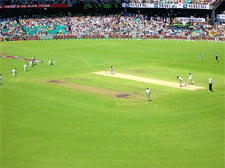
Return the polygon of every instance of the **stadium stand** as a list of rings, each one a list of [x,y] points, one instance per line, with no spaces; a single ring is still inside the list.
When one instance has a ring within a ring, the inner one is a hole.
[[[9,0],[5,1],[0,1],[0,9],[6,20],[0,20],[0,38],[7,40],[22,40],[22,37],[27,40],[33,40],[53,38],[55,39],[72,38],[115,38],[119,37],[138,38],[142,37],[153,38],[174,38],[176,37],[182,39],[205,39],[224,38],[225,26],[221,23],[214,24],[215,16],[215,9],[221,6],[222,0],[156,0],[121,0],[111,1],[107,0],[103,1],[95,0],[26,0],[27,1],[19,0],[15,1]],[[66,10],[64,7],[57,9],[53,6],[45,7],[29,7],[28,4],[71,4],[75,5],[71,8],[67,7]],[[202,6],[191,6],[187,9],[183,8],[176,8],[180,5],[170,6],[169,8],[162,6],[157,6],[157,4],[179,4],[183,7],[187,4],[191,4],[204,5]],[[118,9],[102,9],[108,6],[105,3],[120,5]],[[78,14],[72,14],[69,12],[79,8],[82,7],[81,11],[83,12],[82,16]],[[122,3],[134,3],[138,5],[129,6],[123,6]],[[153,4],[147,7],[145,6],[140,6],[136,3],[145,4]],[[211,7],[204,11],[205,5],[212,5],[212,9]],[[225,16],[221,15],[217,20],[223,20]],[[60,11],[61,15],[50,15]],[[6,4],[12,5],[7,10]],[[10,19],[8,18],[16,16],[16,19]],[[193,15],[196,19],[190,20],[190,19]],[[187,18],[182,20],[177,19],[182,17]],[[87,14],[89,10],[93,14]],[[140,14],[146,12],[146,15]],[[211,23],[207,20],[213,20]],[[17,16],[20,11],[21,15]],[[191,9],[195,7],[199,9]],[[131,15],[127,15],[130,11]],[[24,8],[20,5],[25,5]],[[212,13],[211,18],[209,19],[211,13]],[[99,9],[101,10],[96,13]]]
[[[46,34],[59,34],[59,33],[63,35],[65,34],[69,34],[67,26],[67,22],[68,22],[67,18],[44,18],[36,19],[30,18],[28,19],[20,19],[19,22],[20,23],[27,34],[27,35],[32,36]]]
[[[16,20],[14,20],[1,22],[1,36],[5,38],[12,37],[32,36],[45,35],[68,35],[83,36],[104,35],[113,35],[120,36],[127,35],[139,37],[140,36],[154,36],[163,35],[172,36],[176,36],[211,37],[225,37],[225,27],[218,25],[213,26],[207,23],[195,22],[190,23],[190,28],[176,28],[172,26],[174,21],[172,23],[171,18],[154,17],[150,17],[149,19],[143,17],[121,16],[120,15],[116,16],[115,15],[110,17],[92,16],[73,17],[51,18],[44,18],[36,19],[32,18],[26,19],[20,19],[18,24]]]
[[[0,31],[1,37],[7,38],[12,37],[21,37],[27,34],[23,31],[23,30],[21,25],[19,24],[18,23],[16,20],[10,20],[10,19],[6,21],[1,21],[0,24]]]

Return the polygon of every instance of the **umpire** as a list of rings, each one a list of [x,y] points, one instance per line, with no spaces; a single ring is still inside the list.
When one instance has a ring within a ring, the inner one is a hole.
[[[212,85],[213,81],[210,77],[209,79],[209,92],[212,92]]]

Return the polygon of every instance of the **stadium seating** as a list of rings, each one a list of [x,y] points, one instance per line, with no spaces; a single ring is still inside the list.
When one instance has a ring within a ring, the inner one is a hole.
[[[102,38],[106,36],[112,35],[114,37],[121,36],[132,37],[151,36],[155,36],[164,35],[169,38],[172,36],[178,36],[185,37],[183,36],[206,37],[206,36],[213,37],[225,37],[225,27],[218,25],[219,26],[214,25],[214,26],[204,23],[196,22],[192,25],[191,24],[192,29],[182,28],[173,28],[173,22],[168,18],[152,17],[148,19],[142,17],[120,16],[101,17],[99,16],[85,16],[87,17],[47,18],[43,18],[35,19],[31,18],[27,19],[20,19],[18,23],[16,20],[1,21],[0,24],[1,29],[0,30],[1,37],[5,38],[14,37],[34,36],[45,35],[69,35],[68,37],[76,36],[85,38],[96,37]]]
[[[1,36],[5,38],[14,37],[20,37],[24,35],[25,35],[25,33],[22,28],[17,22],[16,20],[9,20],[5,21],[1,21],[0,24],[0,32]]]
[[[19,21],[26,33],[31,36],[43,34],[51,34],[55,35],[59,33],[64,34],[69,34],[68,29],[67,31],[67,26],[66,19],[64,18],[52,18],[54,19],[46,18],[42,18],[40,19],[20,19]]]

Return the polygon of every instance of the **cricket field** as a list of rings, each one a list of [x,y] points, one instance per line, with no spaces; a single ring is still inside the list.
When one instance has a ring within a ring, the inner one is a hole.
[[[29,62],[16,59],[0,58],[0,72],[1,76],[0,95],[0,167],[21,167],[30,168],[69,167],[86,168],[90,167],[97,168],[180,168],[220,168],[225,167],[224,125],[225,95],[225,43],[189,41],[143,40],[58,40],[54,41],[34,41],[0,42],[0,54],[30,59],[35,55],[35,59],[45,61],[30,67]],[[185,87],[176,87],[178,83],[177,76],[181,76],[187,85],[189,73],[192,73],[195,84]],[[148,87],[151,91],[151,101],[147,101],[145,91]],[[212,92],[208,91],[209,78],[213,79]],[[115,76],[109,74],[110,66],[114,67]],[[215,55],[217,51],[219,55],[219,62],[216,62]],[[12,71],[15,67],[17,71],[16,76],[12,76]],[[26,73],[22,66],[28,63],[28,67]],[[199,53],[203,54],[203,62],[200,62]],[[49,59],[53,61],[54,65],[48,66]]]

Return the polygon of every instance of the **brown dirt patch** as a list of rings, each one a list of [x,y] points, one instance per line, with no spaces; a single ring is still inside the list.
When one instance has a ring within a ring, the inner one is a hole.
[[[138,96],[136,95],[140,93],[133,92],[135,93],[124,93],[116,91],[105,89],[97,87],[86,86],[82,85],[74,84],[76,83],[65,82],[57,80],[51,80],[46,82],[46,83],[57,84],[55,85],[71,88],[74,90],[80,90],[95,93],[103,95],[107,95],[118,98],[129,99],[135,101],[139,100],[143,100],[145,98],[139,95]]]
[[[51,80],[49,81],[45,82],[47,83],[64,83],[64,82],[57,80]]]
[[[117,95],[114,95],[119,98],[128,98],[132,95],[128,94],[125,94],[121,93]]]
[[[113,77],[125,79],[137,81],[142,82],[155,84],[160,85],[172,87],[177,88],[188,90],[192,90],[192,91],[200,89],[204,89],[206,88],[194,85],[191,85],[187,86],[189,85],[182,87],[180,87],[180,85],[178,81],[175,83],[176,82],[171,82],[160,80],[149,78],[139,77],[137,76],[124,74],[116,73],[114,75],[107,73],[107,75],[105,71],[101,71],[99,72],[93,72],[94,74],[103,75],[111,77]]]

